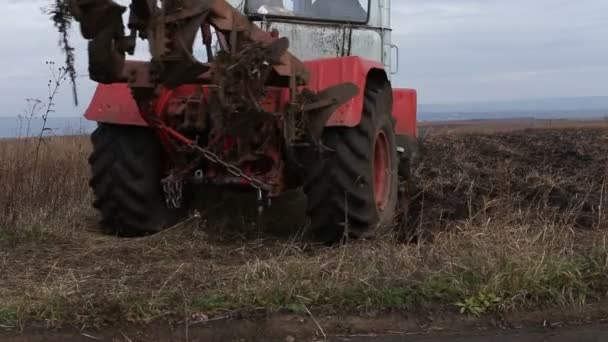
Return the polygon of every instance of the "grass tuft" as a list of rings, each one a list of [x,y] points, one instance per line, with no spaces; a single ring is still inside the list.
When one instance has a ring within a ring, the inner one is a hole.
[[[19,316],[15,308],[11,307],[7,307],[3,308],[0,308],[0,329],[12,329],[17,327],[19,320],[18,318]]]

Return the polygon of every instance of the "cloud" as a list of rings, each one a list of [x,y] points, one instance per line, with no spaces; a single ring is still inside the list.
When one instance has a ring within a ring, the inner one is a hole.
[[[437,103],[457,101],[500,100],[533,97],[553,97],[595,95],[607,95],[608,71],[608,0],[511,0],[507,1],[469,0],[392,0],[393,38],[400,48],[400,73],[393,78],[397,86],[410,86],[418,89],[422,103]],[[51,60],[61,64],[63,56],[57,45],[58,36],[51,22],[42,12],[41,8],[48,4],[48,0],[5,0],[0,3],[3,19],[0,23],[0,31],[10,33],[12,39],[0,39],[1,60],[4,72],[0,75],[0,97],[4,110],[0,115],[17,115],[25,106],[25,99],[29,97],[45,98],[48,71],[44,61]],[[77,68],[82,77],[78,79],[81,107],[75,108],[72,104],[71,93],[66,86],[60,95],[57,108],[58,115],[80,115],[96,86],[86,78],[86,44],[75,30],[73,39],[77,50]]]
[[[401,73],[394,79],[398,85],[418,87],[422,102],[438,102],[492,100],[532,97],[550,97],[596,95],[607,95],[605,84],[608,80],[608,2],[601,0],[568,1],[544,0],[477,1],[473,0],[414,0],[399,2],[393,1],[393,13],[403,20],[395,23],[394,39],[402,48]]]

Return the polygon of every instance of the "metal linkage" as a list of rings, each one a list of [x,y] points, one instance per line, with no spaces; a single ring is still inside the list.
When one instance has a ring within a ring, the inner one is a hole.
[[[264,193],[272,193],[273,187],[260,180],[250,176],[238,167],[221,159],[219,156],[210,150],[200,146],[180,133],[167,126],[161,124],[160,129],[162,130],[170,136],[186,145],[186,146],[199,153],[204,158],[211,162],[222,166],[233,176],[246,180],[258,193],[258,198],[260,202],[263,201]],[[175,187],[170,185],[167,188],[166,194],[168,199],[168,204],[173,205],[174,193]],[[169,176],[166,180],[168,184],[175,181],[176,177]],[[165,181],[163,181],[163,186],[165,186]],[[180,196],[180,203],[181,201],[181,194]]]
[[[180,179],[173,174],[170,175],[170,176],[162,180],[163,190],[165,195],[166,207],[174,209],[180,209],[182,205],[183,185],[183,180]]]
[[[209,150],[194,144],[189,145],[203,157],[214,164],[220,165],[223,167],[233,176],[246,180],[257,192],[258,202],[264,202],[264,193],[270,193],[273,187],[267,184],[262,181],[248,175],[241,169],[234,165],[224,161],[218,156],[216,154]],[[166,204],[168,208],[178,209],[182,207],[183,189],[183,179],[173,173],[166,178],[162,180],[162,184],[165,197]],[[260,211],[263,210],[263,206],[260,206]]]
[[[201,153],[201,155],[211,162],[222,166],[232,175],[243,179],[249,182],[250,185],[255,189],[259,191],[270,192],[273,187],[255,178],[248,175],[242,170],[236,166],[232,164],[225,162],[221,158],[211,151],[198,145],[193,145],[190,146],[195,150]]]

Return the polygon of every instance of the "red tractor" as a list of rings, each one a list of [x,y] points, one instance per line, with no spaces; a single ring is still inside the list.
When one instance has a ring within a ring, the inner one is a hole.
[[[415,90],[391,88],[390,72],[395,69],[397,47],[391,43],[389,0],[253,0],[241,1],[207,0],[131,0],[126,33],[123,18],[126,8],[110,0],[70,0],[70,12],[80,22],[82,35],[88,40],[90,78],[100,83],[85,116],[99,124],[92,136],[94,150],[90,158],[93,175],[90,183],[95,195],[94,206],[100,211],[103,225],[118,235],[140,235],[158,232],[184,219],[190,206],[189,198],[209,186],[251,188],[264,202],[289,190],[302,188],[307,197],[308,231],[314,240],[333,243],[346,236],[356,238],[368,236],[378,226],[391,224],[404,204],[400,196],[408,185],[416,132],[416,94]],[[125,55],[134,53],[136,38],[148,39],[151,61],[127,61]],[[197,53],[206,55],[206,62],[196,58]]]

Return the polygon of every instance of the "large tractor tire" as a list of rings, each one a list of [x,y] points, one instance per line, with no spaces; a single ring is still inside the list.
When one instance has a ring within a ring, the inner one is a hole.
[[[163,163],[160,143],[151,129],[142,127],[106,124],[100,123],[91,137],[93,148],[89,161],[92,171],[92,176],[90,183],[95,195],[95,200],[93,206],[101,213],[101,224],[108,233],[121,236],[139,236],[156,233],[176,223],[183,215],[182,210],[168,209],[165,202],[161,181],[163,174]]]
[[[398,163],[392,111],[392,97],[390,85],[386,82],[379,84],[373,84],[367,86],[362,119],[358,126],[351,128],[346,127],[326,128],[323,137],[323,143],[333,152],[314,168],[304,188],[308,200],[309,232],[314,240],[326,243],[335,243],[347,238],[364,238],[372,235],[376,228],[393,222],[398,195]]]

